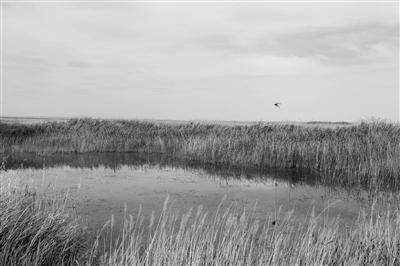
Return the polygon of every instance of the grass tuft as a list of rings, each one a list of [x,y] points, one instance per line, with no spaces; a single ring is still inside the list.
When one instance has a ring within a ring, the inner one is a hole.
[[[66,199],[61,197],[39,196],[34,189],[13,184],[12,180],[5,181],[1,178],[0,191],[0,265],[72,265],[85,254],[82,253],[88,243],[85,239],[86,234],[78,220],[72,216],[66,207]]]

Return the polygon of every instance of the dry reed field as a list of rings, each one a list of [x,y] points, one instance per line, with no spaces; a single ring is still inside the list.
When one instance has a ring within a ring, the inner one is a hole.
[[[20,185],[0,175],[0,265],[400,265],[400,213],[397,207],[378,199],[370,208],[361,210],[358,216],[350,226],[344,226],[338,219],[326,219],[325,210],[320,213],[310,212],[306,219],[300,221],[290,212],[269,213],[264,220],[256,219],[252,210],[220,205],[216,212],[209,212],[201,207],[194,206],[189,210],[174,211],[167,199],[160,214],[147,217],[140,212],[133,216],[125,212],[124,219],[118,235],[112,235],[114,224],[113,218],[96,234],[85,229],[85,222],[77,217],[69,206],[68,195],[58,193],[38,194],[35,188]],[[321,183],[364,187],[374,191],[391,189],[398,190],[400,174],[400,125],[380,122],[364,122],[357,125],[333,128],[306,127],[291,125],[266,125],[260,124],[244,126],[213,125],[192,123],[172,125],[133,121],[105,121],[90,119],[76,119],[67,121],[25,125],[15,124],[0,124],[0,147],[6,161],[6,154],[32,152],[37,154],[97,152],[101,151],[118,152],[163,153],[172,158],[218,165],[260,168],[295,168],[312,170],[320,175]]]
[[[82,229],[82,225],[66,208],[66,200],[65,196],[57,194],[51,195],[38,196],[35,189],[17,184],[12,180],[0,177],[0,265],[70,265],[75,264],[78,255],[84,250],[87,243],[85,230]]]
[[[90,234],[83,229],[83,222],[76,218],[67,207],[68,197],[64,195],[38,197],[34,188],[16,186],[10,181],[3,181],[0,193],[0,265],[7,265],[398,265],[400,261],[400,217],[398,209],[387,206],[373,204],[370,209],[360,211],[359,216],[349,228],[340,224],[340,219],[325,220],[325,210],[320,213],[310,212],[308,219],[298,222],[291,212],[267,216],[265,221],[256,220],[251,210],[240,209],[235,206],[221,207],[214,213],[209,213],[200,206],[183,212],[172,211],[170,207],[173,203],[165,201],[163,210],[159,216],[152,215],[148,220],[140,212],[134,216],[125,213],[124,221],[117,236],[112,236],[113,218],[96,235]]]
[[[326,222],[323,219],[324,213],[315,214],[311,213],[309,219],[303,222],[296,221],[291,212],[287,213],[282,213],[277,221],[271,216],[267,217],[266,222],[262,223],[254,219],[251,212],[237,210],[233,208],[219,209],[215,214],[211,215],[199,208],[190,210],[185,213],[170,212],[166,201],[160,217],[156,219],[152,218],[150,224],[144,224],[140,212],[137,217],[126,216],[124,223],[112,249],[105,251],[98,261],[103,265],[396,265],[400,263],[400,244],[399,233],[400,217],[387,209],[362,211],[351,227],[344,229],[340,227],[339,219]],[[99,241],[97,240],[94,247],[98,247]]]
[[[325,128],[283,124],[269,125],[264,124],[232,126],[194,123],[172,124],[117,120],[74,119],[67,122],[54,122],[27,125],[15,124],[0,124],[0,150],[4,153],[15,153],[30,152],[41,154],[75,152],[120,152],[163,153],[172,158],[181,159],[217,165],[259,168],[292,168],[312,170],[321,176],[321,181],[328,184],[336,184],[348,186],[360,186],[373,189],[382,189],[397,188],[400,184],[400,125],[376,121],[365,122],[355,125],[343,127]]]

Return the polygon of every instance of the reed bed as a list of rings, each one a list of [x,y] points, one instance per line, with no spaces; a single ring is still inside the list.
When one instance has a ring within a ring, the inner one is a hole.
[[[39,196],[34,189],[27,187],[22,187],[11,180],[4,180],[4,178],[0,178],[0,265],[70,265],[74,264],[84,256],[85,245],[90,244],[86,240],[85,235],[87,235],[80,222],[70,214],[66,207],[66,198],[61,195],[49,196],[50,195]]]
[[[311,212],[309,218],[303,221],[299,221],[289,213],[278,215],[268,215],[264,222],[254,219],[252,212],[240,211],[232,207],[220,208],[213,216],[200,208],[191,210],[181,215],[176,211],[171,210],[166,202],[158,220],[151,216],[150,223],[146,221],[140,213],[135,217],[126,215],[119,235],[103,252],[99,259],[88,262],[89,266],[95,262],[99,265],[400,265],[400,217],[398,212],[392,212],[389,208],[377,210],[372,207],[368,212],[362,211],[352,226],[347,228],[340,224],[340,219],[324,220],[324,212],[317,214]],[[100,237],[96,240],[95,249],[100,249]],[[112,221],[107,229],[112,230]]]
[[[270,125],[261,123],[247,126],[243,125],[236,126],[194,123],[173,124],[118,120],[74,119],[67,122],[54,122],[30,125],[0,124],[0,149],[3,153],[30,152],[41,154],[69,152],[120,152],[163,153],[172,158],[188,160],[217,165],[258,168],[289,168],[310,169],[320,175],[323,182],[348,186],[361,186],[373,189],[399,188],[400,184],[400,125],[376,121],[363,122],[356,125],[332,128],[311,127],[283,124]]]
[[[116,237],[112,235],[115,227],[113,218],[98,232],[97,236],[90,237],[80,220],[72,219],[63,195],[57,197],[45,194],[40,197],[33,188],[10,185],[3,182],[0,193],[0,265],[167,265],[363,265],[400,265],[400,213],[398,207],[374,204],[370,209],[361,211],[358,217],[351,226],[345,227],[339,218],[329,219],[326,213],[329,207],[320,213],[315,214],[311,211],[307,218],[300,220],[293,216],[291,212],[285,213],[281,212],[266,214],[266,219],[256,219],[253,210],[242,209],[235,205],[226,206],[222,202],[217,211],[210,213],[200,207],[183,212],[175,208],[167,199],[160,214],[146,217],[139,211],[135,216],[125,213],[124,220]]]

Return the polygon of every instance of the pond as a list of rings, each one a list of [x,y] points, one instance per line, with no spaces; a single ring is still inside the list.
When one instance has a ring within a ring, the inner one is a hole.
[[[279,170],[259,171],[252,169],[238,169],[201,165],[191,162],[174,161],[159,154],[142,155],[131,153],[94,153],[90,154],[57,154],[46,157],[28,154],[7,156],[3,177],[16,179],[23,184],[34,186],[40,191],[59,191],[68,192],[72,202],[71,206],[77,214],[84,217],[90,229],[98,231],[113,214],[118,224],[123,215],[125,204],[129,213],[134,215],[141,207],[145,216],[152,212],[159,213],[167,196],[173,207],[185,212],[191,207],[202,205],[204,209],[212,213],[221,203],[252,211],[257,218],[262,219],[271,214],[276,215],[279,209],[283,211],[293,210],[297,217],[304,218],[311,214],[313,208],[317,214],[322,212],[328,217],[340,216],[345,223],[353,221],[361,207],[368,204],[365,191],[346,190],[342,188],[324,186],[318,183],[317,178],[310,173],[293,170]]]

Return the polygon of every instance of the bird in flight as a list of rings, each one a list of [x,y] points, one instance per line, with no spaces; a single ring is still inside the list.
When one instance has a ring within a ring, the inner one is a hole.
[[[281,103],[277,102],[279,103],[275,103],[274,106],[277,106],[275,107],[280,108]]]

